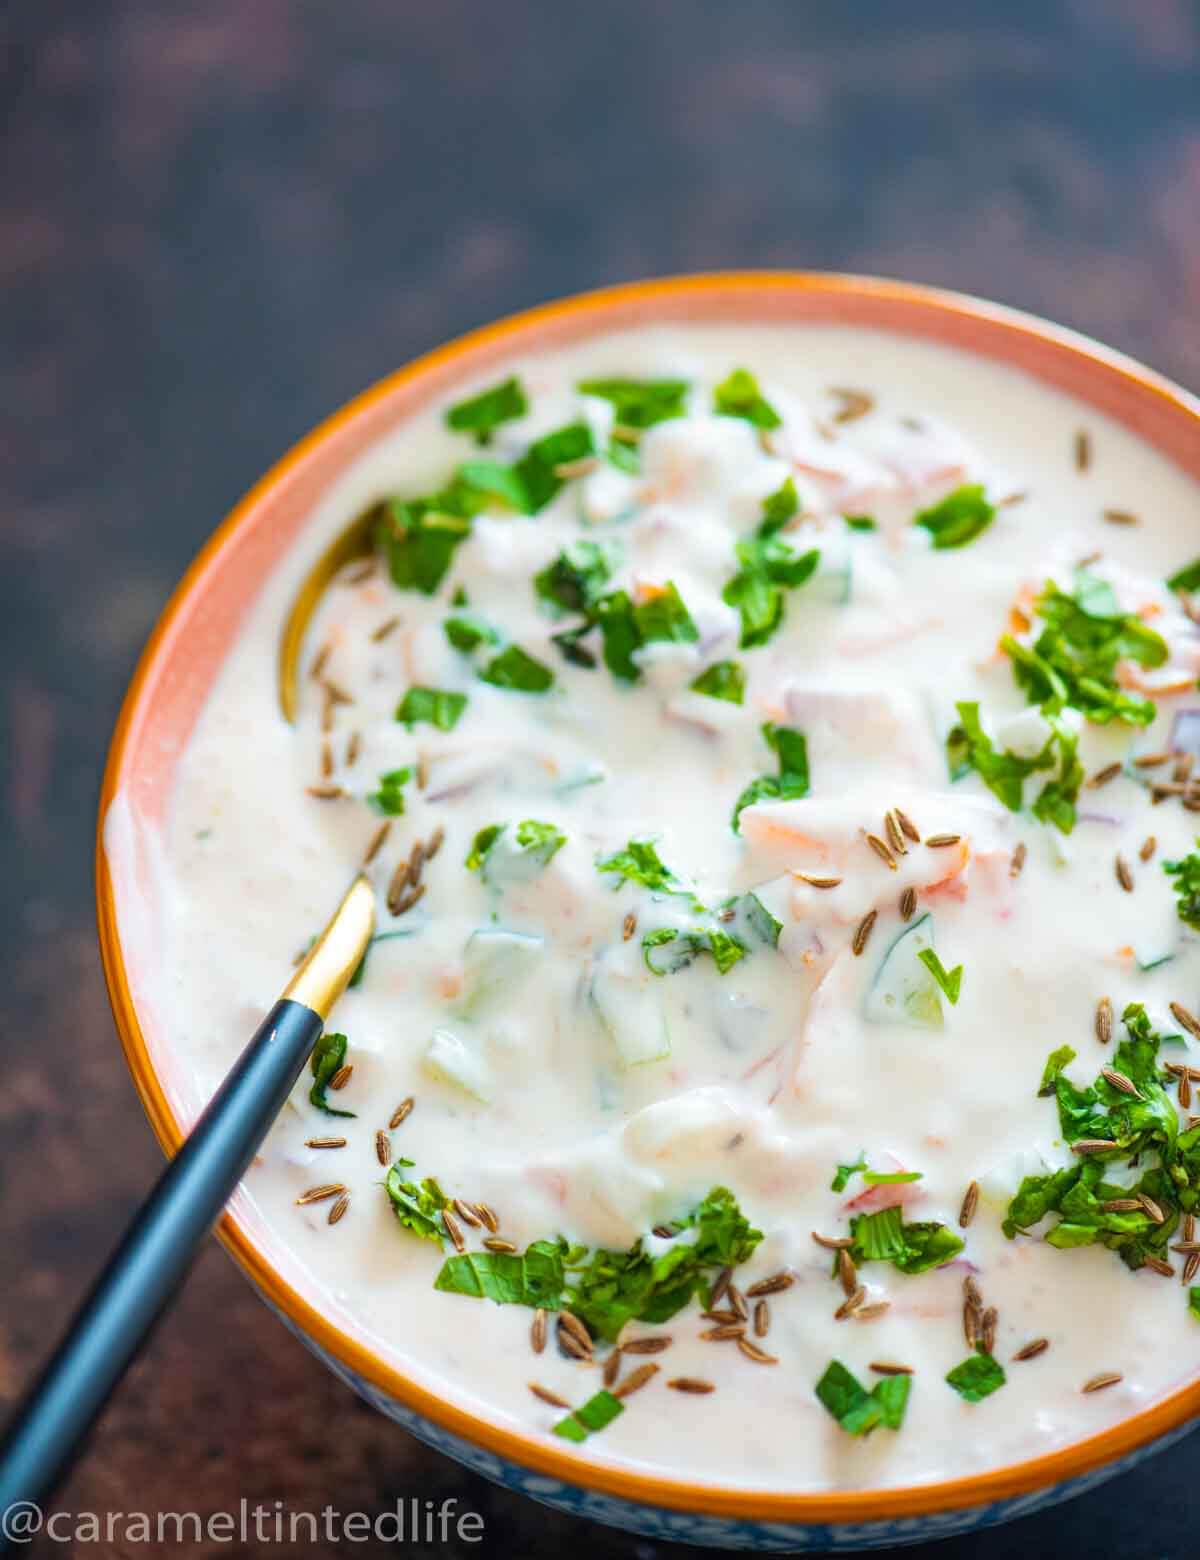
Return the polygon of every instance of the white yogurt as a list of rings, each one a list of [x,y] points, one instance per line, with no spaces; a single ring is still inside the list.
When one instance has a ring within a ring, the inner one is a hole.
[[[1195,688],[1200,639],[1161,580],[1200,549],[1200,500],[1192,483],[1120,428],[1014,372],[925,344],[849,329],[679,329],[614,336],[512,365],[532,405],[482,452],[429,411],[372,451],[323,500],[295,557],[271,579],[223,671],[181,767],[167,831],[160,1001],[193,1082],[187,1109],[197,1114],[354,871],[380,820],[365,800],[384,772],[421,765],[371,871],[381,897],[411,843],[445,830],[419,905],[382,923],[364,980],[337,1008],[354,1075],[329,1101],[357,1116],[335,1120],[309,1104],[307,1075],[245,1181],[259,1212],[307,1271],[307,1293],[388,1359],[497,1422],[549,1437],[559,1413],[529,1394],[533,1380],[577,1405],[600,1386],[598,1368],[529,1347],[530,1311],[433,1290],[443,1254],[398,1226],[383,1190],[374,1137],[406,1095],[417,1103],[390,1143],[452,1194],[490,1204],[517,1246],[551,1235],[621,1251],[725,1184],[765,1237],[737,1283],[788,1270],[794,1285],[770,1299],[769,1367],[705,1340],[697,1304],[672,1319],[660,1372],[580,1456],[732,1484],[792,1491],[888,1485],[964,1474],[1046,1452],[1142,1407],[1196,1369],[1200,1339],[1183,1287],[1098,1246],[1063,1251],[999,1227],[1022,1174],[1077,1161],[1061,1140],[1054,1100],[1036,1095],[1047,1053],[1066,1043],[1080,1053],[1067,1072],[1082,1087],[1110,1057],[1092,1034],[1097,1000],[1142,1001],[1165,1029],[1169,1000],[1200,1008],[1200,960],[1160,861],[1188,852],[1197,824],[1175,797],[1152,807],[1144,771],[1080,793],[1076,828],[1066,836],[1027,810],[1048,773],[1026,782],[1026,810],[1009,812],[975,774],[950,785],[943,748],[959,700],[977,700],[998,746],[1035,755],[1048,735],[996,642],[1049,577],[1068,591],[1080,557],[1170,641],[1170,671]],[[275,708],[274,653],[287,601],[316,551],[367,502],[437,488],[460,461],[516,459],[532,438],[585,416],[604,441],[612,408],[573,387],[602,374],[690,380],[689,415],[647,431],[636,477],[606,465],[574,478],[539,515],[480,514],[435,596],[396,590],[383,575],[333,587],[312,626],[305,664],[327,643],[326,676],[352,696],[323,735],[319,685],[306,678],[296,729]],[[914,1277],[882,1261],[862,1266],[869,1319],[833,1320],[843,1296],[811,1231],[844,1236],[862,1178],[833,1194],[830,1179],[861,1153],[876,1171],[918,1170],[921,1180],[868,1194],[955,1229],[967,1184],[983,1189],[963,1253],[998,1320],[994,1350],[1008,1381],[983,1403],[964,1403],[943,1379],[963,1358],[963,1261]],[[699,637],[647,649],[637,685],[566,661],[550,637],[578,620],[547,616],[531,578],[579,539],[616,545],[621,558],[607,587],[639,593],[674,582]],[[746,955],[721,975],[709,953],[660,978],[642,962],[645,933],[687,922],[687,906],[597,870],[596,860],[645,839],[710,908],[752,889],[783,927],[774,950],[736,922],[701,921],[742,938]],[[762,647],[739,649],[739,613],[721,598],[768,497],[792,477],[803,517],[780,541],[822,559],[808,583],[784,591],[784,624]],[[871,1361],[902,1361],[915,1371],[903,1428],[847,1436],[812,1392],[832,1357],[872,1386]],[[908,975],[879,975],[910,885],[945,968],[962,967],[960,1000],[917,994],[940,1028],[895,1021]],[[466,609],[554,672],[553,690],[538,696],[489,686],[442,630]],[[936,551],[913,515],[976,482],[993,502],[1023,492],[968,546]],[[779,773],[764,722],[806,734],[811,795],[758,803],[731,829],[733,803],[753,778]],[[1166,694],[1153,727],[1083,725],[1078,750],[1087,773],[1166,744],[1173,712],[1200,695]],[[713,385],[744,364],[784,423],[762,439],[746,421],[711,415]],[[468,938],[497,928],[527,939],[497,965],[511,981],[471,1008]],[[911,844],[894,872],[863,838],[898,804],[925,834],[961,835],[945,848]],[[396,723],[394,709],[414,684],[467,695],[453,731]],[[523,819],[554,823],[567,840],[544,867],[511,847]],[[734,659],[745,673],[740,706],[690,689],[705,666]],[[336,1179],[351,1189],[349,1212],[331,1229],[327,1203],[297,1207],[305,1188]],[[863,387],[875,400],[867,416],[838,424],[829,385]],[[463,865],[480,828],[510,825],[482,874]],[[712,1381],[708,1397],[668,1390],[676,1376]],[[1075,469],[1076,430],[1091,435],[1090,469]],[[869,910],[879,913],[860,957],[850,943]],[[1080,1392],[1099,1371],[1124,1378],[1102,1393]],[[1050,1348],[1026,1363],[1011,1356],[1036,1337]],[[304,1147],[330,1133],[349,1139],[335,1152]],[[1133,893],[1117,883],[1116,854],[1131,864]],[[1105,522],[1105,508],[1136,513],[1136,527]],[[845,515],[872,515],[877,530],[850,530]],[[342,800],[309,795],[321,783],[345,787]]]

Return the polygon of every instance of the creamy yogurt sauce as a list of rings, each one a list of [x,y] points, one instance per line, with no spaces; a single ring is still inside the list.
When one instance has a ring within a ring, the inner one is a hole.
[[[685,1247],[676,1314],[645,1295],[623,1341],[670,1337],[660,1353],[628,1352],[614,1390],[640,1365],[659,1368],[579,1455],[708,1480],[789,1491],[932,1481],[1043,1453],[1139,1409],[1200,1363],[1200,1323],[1189,1313],[1190,1064],[1200,1067],[1198,941],[1168,862],[1188,857],[1199,820],[1188,810],[1200,641],[1185,598],[1164,583],[1200,549],[1197,489],[1163,459],[1090,410],[1001,367],[933,346],[850,329],[668,328],[512,361],[512,386],[482,410],[527,411],[498,422],[483,448],[434,408],[374,449],[323,500],[295,557],[270,580],[224,668],[179,771],[163,855],[166,891],[158,995],[200,1107],[371,845],[381,912],[363,977],[339,1005],[325,1073],[329,1115],[307,1074],[245,1181],[260,1214],[306,1268],[308,1289],[339,1324],[449,1399],[550,1439],[564,1415],[529,1384],[578,1407],[611,1382],[611,1334],[622,1317],[586,1265],[598,1248],[628,1282]],[[443,493],[422,507],[388,510],[391,543],[370,572],[351,565],[329,591],[312,625],[295,728],[275,703],[274,655],[286,603],[319,549],[367,503]],[[468,1278],[425,1177],[468,1206],[452,1215],[468,1253],[485,1253],[476,1204],[495,1211],[499,1240],[522,1252],[563,1236],[567,1273],[486,1253],[519,1301],[547,1296],[548,1343],[530,1346],[533,1309],[433,1287],[445,1264],[452,1290]],[[590,1361],[556,1331],[560,1299],[595,1337]],[[723,1256],[746,1257],[702,1315]],[[303,1203],[317,1185],[347,1189],[331,1227],[332,1199]],[[704,1202],[727,1187],[748,1227]],[[407,877],[401,867],[418,841],[437,853]],[[584,393],[581,382],[681,382]]]

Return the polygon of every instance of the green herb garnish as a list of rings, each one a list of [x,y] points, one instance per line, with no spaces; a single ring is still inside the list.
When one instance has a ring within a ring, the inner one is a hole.
[[[745,677],[743,669],[737,661],[728,660],[712,663],[690,683],[691,690],[713,698],[739,705],[744,703]]]
[[[528,403],[519,380],[513,376],[501,383],[475,396],[451,406],[446,412],[445,419],[448,427],[455,431],[473,433],[478,444],[487,446],[495,429],[503,423],[523,417],[528,410]]]
[[[744,650],[766,643],[783,623],[785,609],[784,591],[802,586],[814,573],[820,558],[819,549],[812,549],[798,556],[781,538],[770,532],[764,534],[761,529],[757,534],[736,544],[735,551],[739,569],[722,590],[722,601],[738,610],[741,620],[740,645]]]
[[[809,793],[809,775],[806,738],[800,730],[767,723],[761,728],[764,738],[780,759],[778,776],[758,776],[743,789],[736,801],[731,822],[734,833],[740,833],[739,818],[746,807],[763,800],[790,800],[802,798]]]
[[[998,798],[1012,811],[1020,811],[1023,802],[1024,782],[1031,774],[1058,766],[1058,774],[1043,786],[1031,808],[1040,821],[1053,823],[1064,833],[1070,833],[1075,821],[1077,797],[1085,775],[1077,755],[1078,737],[1066,724],[1047,714],[1052,730],[1043,751],[1032,757],[1023,757],[995,747],[981,725],[978,702],[958,702],[959,724],[952,729],[946,740],[947,757],[952,781],[974,770]]]
[[[376,539],[388,562],[391,580],[397,588],[417,590],[429,596],[436,591],[449,567],[456,549],[471,532],[471,518],[478,510],[482,500],[464,484],[456,481],[438,495],[408,500],[392,499],[379,506],[379,518],[375,530]]]
[[[880,1172],[871,1170],[865,1158],[860,1156],[859,1160],[851,1164],[839,1164],[830,1189],[836,1193],[844,1191],[850,1180],[856,1174],[861,1173],[864,1183],[869,1187],[880,1185],[913,1183],[923,1178],[923,1173],[914,1171]]]
[[[983,1400],[1006,1383],[1006,1377],[1002,1365],[988,1353],[980,1351],[965,1360],[946,1375],[945,1380],[966,1402],[975,1403]]]
[[[763,517],[760,523],[758,534],[762,537],[772,536],[781,529],[795,516],[799,509],[799,501],[793,477],[789,476],[775,492],[767,496],[763,502]]]
[[[866,1158],[861,1156],[858,1160],[850,1164],[839,1164],[830,1187],[831,1191],[838,1193],[843,1192],[853,1175],[868,1168]]]
[[[443,624],[444,634],[452,647],[467,654],[482,644],[493,645],[498,644],[500,636],[490,625],[476,615],[463,613],[446,619]]]
[[[595,453],[594,442],[589,427],[581,422],[561,428],[535,441],[519,461],[510,466],[495,462],[470,462],[460,468],[459,477],[474,488],[502,500],[522,514],[536,514],[554,499],[565,485],[567,478],[558,474],[558,467],[566,466]]]
[[[526,693],[543,693],[553,685],[554,677],[550,669],[516,645],[511,645],[491,659],[479,673],[481,680],[496,687]]]
[[[309,1093],[310,1103],[328,1115],[340,1117],[353,1118],[356,1113],[336,1109],[328,1104],[326,1091],[330,1080],[342,1069],[347,1051],[348,1042],[346,1034],[324,1032],[317,1041],[312,1053],[310,1067],[314,1080]]]
[[[963,971],[963,965],[956,966],[953,970],[947,971],[934,950],[929,948],[918,951],[918,957],[930,972],[952,1006],[956,1004],[960,993]]]
[[[603,1429],[624,1411],[624,1404],[606,1389],[602,1389],[584,1403],[553,1426],[554,1433],[572,1442],[582,1442],[591,1434]]]
[[[846,523],[851,529],[862,532],[874,531],[878,529],[877,521],[869,515],[843,516]]]
[[[567,546],[553,562],[535,576],[533,583],[536,594],[554,609],[561,612],[590,612],[602,594],[621,555],[615,544],[600,544],[586,539]]]
[[[917,514],[913,523],[929,531],[934,549],[950,549],[965,546],[982,533],[991,523],[997,510],[986,500],[982,485],[964,485],[955,490],[936,505]]]
[[[714,410],[717,414],[742,418],[761,430],[770,430],[781,426],[782,420],[776,411],[763,397],[755,376],[744,368],[734,370],[714,391]]]
[[[660,860],[654,843],[647,840],[630,840],[624,848],[605,858],[597,859],[596,866],[598,871],[619,874],[621,882],[632,880],[653,891],[671,894],[689,894],[690,892],[669,867]]]
[[[529,819],[517,823],[514,836],[517,850],[541,867],[548,865],[555,855],[567,842],[567,837],[555,824]],[[487,860],[496,843],[508,829],[508,824],[493,824],[477,832],[464,863],[468,870],[482,870],[485,877]]]
[[[388,816],[401,816],[405,810],[403,787],[412,777],[413,771],[410,766],[386,772],[379,777],[378,790],[367,795],[366,800],[375,810]]]
[[[911,1386],[911,1376],[904,1374],[882,1378],[869,1392],[841,1362],[833,1359],[814,1388],[818,1399],[846,1433],[857,1436],[868,1434],[880,1425],[897,1431],[902,1425]]]
[[[1046,1062],[1038,1092],[1039,1097],[1046,1097],[1054,1094],[1056,1090],[1056,1081],[1059,1075],[1078,1054],[1070,1045],[1064,1045],[1051,1052]]]
[[[673,928],[660,928],[644,934],[641,942],[644,963],[653,975],[660,976],[676,973],[691,964],[698,955],[706,952],[712,955],[719,974],[724,975],[747,953],[746,947],[738,938],[718,928],[700,930]],[[664,949],[665,962],[657,963],[652,956],[655,949]]]
[[[433,1242],[441,1249],[443,1242],[443,1228],[438,1217],[442,1210],[449,1206],[449,1201],[434,1178],[425,1178],[418,1184],[404,1178],[403,1171],[412,1166],[413,1161],[403,1158],[396,1161],[389,1170],[384,1185],[398,1222],[415,1235]]]
[[[1168,588],[1173,591],[1193,592],[1200,589],[1200,557],[1174,573],[1166,581]]]
[[[1174,880],[1174,889],[1177,899],[1177,911],[1180,919],[1188,925],[1200,930],[1200,854],[1193,852],[1175,861],[1163,861],[1163,871]]]
[[[904,1222],[901,1208],[894,1206],[851,1218],[850,1231],[853,1243],[849,1253],[856,1263],[877,1260],[887,1261],[906,1274],[918,1274],[940,1267],[958,1255],[964,1248],[964,1241],[945,1225],[931,1221]]]
[[[607,400],[613,405],[616,424],[621,427],[642,430],[662,421],[682,417],[686,413],[685,400],[690,387],[688,381],[675,379],[643,380],[617,377],[586,380],[577,384],[579,393]]]
[[[1190,1313],[1195,1319],[1200,1320],[1200,1287],[1193,1286],[1189,1288],[1189,1299],[1188,1308]]]
[[[461,693],[418,686],[409,688],[395,713],[395,720],[411,728],[418,723],[427,723],[443,731],[449,731],[454,728],[467,705],[467,696]]]

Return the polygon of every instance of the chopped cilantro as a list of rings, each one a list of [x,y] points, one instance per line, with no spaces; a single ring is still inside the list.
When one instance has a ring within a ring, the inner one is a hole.
[[[727,660],[712,663],[690,683],[691,690],[713,698],[741,705],[744,701],[745,673],[737,661]]]
[[[1043,786],[1033,804],[1032,813],[1042,821],[1054,823],[1063,833],[1070,833],[1075,821],[1075,806],[1084,776],[1077,754],[1078,736],[1063,723],[1047,715],[1052,728],[1044,750],[1032,757],[1023,757],[996,747],[983,729],[977,702],[958,702],[959,723],[947,735],[946,750],[952,781],[974,770],[999,799],[1012,811],[1021,810],[1025,779],[1036,772],[1054,768],[1057,762],[1059,773]]]
[[[387,558],[391,580],[397,588],[416,590],[428,595],[436,591],[448,569],[455,550],[471,532],[471,517],[479,507],[465,485],[454,481],[444,492],[431,497],[408,500],[393,499],[380,506],[380,517],[376,526],[376,540]]]
[[[1055,1094],[1057,1077],[1075,1058],[1078,1053],[1070,1046],[1065,1044],[1051,1052],[1046,1062],[1038,1092],[1039,1098]]]
[[[691,964],[698,954],[707,952],[712,955],[719,974],[724,975],[747,953],[746,947],[738,938],[718,928],[701,930],[672,928],[659,928],[644,935],[641,943],[645,966],[656,976],[663,976],[677,972]],[[666,964],[656,963],[651,955],[656,948],[666,948]]]
[[[588,540],[581,540],[566,547],[553,562],[534,577],[534,589],[539,597],[557,611],[576,612],[589,612],[601,595],[618,561],[619,552],[613,544],[604,545]]]
[[[669,581],[665,586],[652,592],[634,606],[633,613],[635,625],[642,644],[656,642],[693,643],[699,639],[698,631],[673,582]]]
[[[735,370],[714,390],[714,410],[717,414],[741,418],[762,430],[770,430],[781,426],[782,420],[773,407],[763,398],[756,378],[746,369],[740,368]]]
[[[778,776],[760,776],[751,781],[742,791],[736,801],[731,821],[734,832],[740,832],[739,821],[741,813],[746,807],[763,800],[790,800],[802,798],[809,793],[809,775],[806,738],[799,730],[767,723],[762,728],[763,737],[779,758]]]
[[[934,549],[950,549],[965,546],[982,533],[991,523],[997,510],[986,500],[982,485],[964,485],[955,490],[936,505],[917,514],[913,523],[929,531]]]
[[[491,659],[479,674],[481,680],[499,688],[528,693],[543,693],[553,685],[554,677],[550,669],[516,645],[511,645]]]
[[[965,1360],[946,1375],[945,1380],[967,1403],[978,1403],[1006,1384],[1005,1372],[999,1362],[988,1353],[980,1351]]]
[[[474,614],[464,613],[446,619],[443,624],[444,634],[452,647],[467,654],[482,644],[494,645],[499,643],[499,635],[490,625]]]
[[[427,1177],[418,1184],[404,1178],[403,1171],[412,1165],[412,1160],[400,1159],[391,1166],[384,1183],[385,1189],[398,1222],[409,1231],[442,1247],[443,1230],[437,1216],[450,1204],[436,1181]]]
[[[833,1359],[814,1388],[817,1398],[846,1433],[857,1436],[868,1434],[880,1425],[897,1431],[902,1425],[911,1386],[911,1377],[906,1374],[883,1377],[869,1392],[841,1362]]]
[[[521,459],[511,466],[495,462],[473,462],[462,465],[459,475],[462,480],[478,491],[500,499],[522,514],[536,514],[557,496],[567,480],[557,469],[595,453],[592,435],[586,424],[579,422],[559,429],[535,441]]]
[[[403,787],[412,777],[413,771],[410,766],[386,772],[380,776],[377,791],[369,794],[366,799],[375,810],[388,816],[401,816],[405,810]]]
[[[764,537],[772,535],[786,525],[799,510],[799,501],[793,477],[789,476],[777,490],[763,500],[763,517],[759,527],[759,535]]]
[[[613,555],[591,542],[580,542],[560,555],[559,559],[535,578],[535,588],[542,598],[585,615],[582,622],[552,637],[567,660],[588,667],[595,666],[595,655],[578,641],[594,627],[600,628],[603,661],[613,675],[622,681],[637,681],[641,674],[633,655],[647,643],[659,641],[691,643],[699,639],[698,631],[673,581],[668,583],[637,604],[623,588],[600,594],[610,575]]]
[[[1177,899],[1177,911],[1180,919],[1191,927],[1200,929],[1200,854],[1193,852],[1175,861],[1163,861],[1163,871],[1175,880],[1174,889]]]
[[[952,1006],[957,1003],[960,993],[963,971],[963,965],[956,966],[953,970],[947,971],[934,950],[929,948],[918,951],[918,957],[930,972]]]
[[[803,585],[815,571],[820,557],[818,548],[798,555],[778,536],[760,533],[738,542],[735,548],[739,569],[723,588],[722,600],[737,609],[741,618],[740,645],[744,650],[766,643],[782,624],[785,610],[784,591]]]
[[[607,400],[613,405],[616,424],[631,429],[645,429],[658,422],[685,416],[685,400],[690,387],[688,381],[675,379],[645,380],[617,377],[582,381],[576,386],[580,393]]]
[[[524,416],[528,409],[528,402],[518,378],[511,377],[499,384],[452,406],[447,410],[445,419],[448,427],[455,431],[473,433],[478,444],[487,445],[495,429],[504,423]]]
[[[572,1442],[582,1442],[591,1434],[603,1429],[624,1411],[624,1404],[607,1390],[603,1389],[596,1393],[580,1407],[569,1414],[553,1426],[554,1433]]]
[[[355,1113],[333,1108],[327,1101],[327,1088],[330,1081],[340,1070],[344,1064],[348,1044],[347,1035],[340,1033],[324,1032],[317,1041],[312,1053],[310,1065],[314,1080],[309,1093],[309,1102],[328,1115],[353,1118]]]
[[[877,1260],[887,1261],[906,1274],[919,1274],[941,1266],[952,1260],[963,1250],[965,1242],[945,1225],[932,1221],[904,1222],[901,1208],[894,1206],[851,1218],[850,1233],[854,1243],[849,1252],[856,1263]]]
[[[646,840],[630,840],[624,849],[596,861],[597,871],[619,873],[621,881],[632,880],[653,891],[674,894],[689,892],[670,868],[661,861],[653,842]]]
[[[418,686],[414,686],[407,691],[395,714],[395,719],[411,729],[415,724],[425,722],[443,731],[449,731],[454,728],[467,705],[467,696],[461,693]]]

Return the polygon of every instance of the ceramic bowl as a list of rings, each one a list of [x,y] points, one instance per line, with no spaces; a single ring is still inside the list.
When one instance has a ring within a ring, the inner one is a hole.
[[[100,942],[114,1014],[134,1080],[160,1143],[171,1154],[184,1136],[177,1058],[155,1026],[122,941],[153,939],[155,882],[150,861],[136,860],[118,873],[103,848],[104,819],[117,793],[146,822],[161,820],[181,753],[225,655],[266,576],[287,552],[322,493],[357,456],[417,410],[515,354],[558,347],[598,333],[663,322],[840,323],[929,339],[1015,367],[1115,419],[1200,481],[1200,403],[1152,372],[1073,333],[1007,309],[957,295],[884,280],[817,274],[745,273],[687,277],[623,286],[546,305],[472,333],[408,365],[361,395],[309,435],[254,487],[210,539],[175,591],[136,669],[115,730],[101,798],[97,877]],[[656,1537],[767,1552],[863,1548],[921,1541],[1007,1520],[1086,1491],[1186,1433],[1200,1412],[1200,1380],[1187,1384],[1113,1426],[1051,1453],[972,1476],[910,1487],[811,1493],[759,1492],[592,1464],[578,1451],[491,1423],[427,1391],[322,1314],[311,1284],[239,1192],[220,1225],[219,1237],[280,1317],[334,1372],[383,1413],[422,1439],[486,1476],[562,1509]]]

